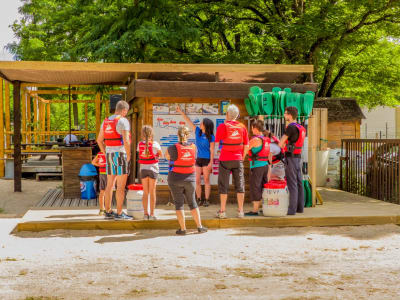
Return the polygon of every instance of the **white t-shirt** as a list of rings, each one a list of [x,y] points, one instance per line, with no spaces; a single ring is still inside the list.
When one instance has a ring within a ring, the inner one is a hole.
[[[270,151],[274,157],[275,156],[277,155],[281,152],[281,148],[275,143],[270,143]]]
[[[122,117],[118,120],[118,122],[116,128],[116,129],[119,134],[122,134],[122,131],[125,130],[129,132],[130,130],[130,124],[128,120],[126,118]],[[126,153],[124,145],[120,145],[122,146],[106,146],[106,153],[110,153],[121,152]],[[116,119],[115,118],[119,115],[113,115],[108,118],[110,120]],[[102,124],[101,123],[101,128],[103,128],[104,120]]]
[[[153,163],[155,164],[140,164],[140,170],[150,170],[156,173],[159,173],[159,167],[158,163]],[[161,151],[161,147],[158,142],[154,141],[152,143],[152,150],[155,155],[160,151]],[[139,151],[139,144],[137,147],[137,151]]]
[[[73,134],[67,134],[69,135],[65,136],[64,141],[65,144],[69,145],[71,141],[72,142],[77,142],[78,140],[78,138]]]

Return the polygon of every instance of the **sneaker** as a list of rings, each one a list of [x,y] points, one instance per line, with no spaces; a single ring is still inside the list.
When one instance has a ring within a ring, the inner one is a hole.
[[[223,212],[219,210],[217,213],[216,217],[220,219],[224,219],[228,217],[226,217],[226,212]]]
[[[210,204],[210,202],[206,199],[203,203],[204,208],[205,207],[208,207]]]
[[[263,216],[263,210],[261,209],[259,209],[258,214],[259,216]]]
[[[242,211],[238,211],[237,216],[237,218],[244,218],[244,212]]]
[[[150,216],[146,214],[144,214],[143,220],[149,220],[150,218]]]
[[[196,229],[198,229],[198,233],[204,233],[208,231],[208,228],[203,226],[198,228]]]
[[[106,210],[104,214],[105,219],[114,219],[115,215],[116,216],[118,215],[112,210],[108,212]]]
[[[184,230],[178,229],[176,232],[177,235],[186,235],[186,230]]]
[[[122,213],[118,215],[117,213],[116,216],[115,215],[114,220],[131,220],[134,219],[123,212]]]
[[[203,206],[204,202],[201,198],[198,198],[197,200],[198,206]]]
[[[157,217],[153,215],[149,215],[151,216],[148,216],[148,220],[157,220]]]
[[[252,211],[248,212],[247,212],[243,215],[246,216],[258,216],[259,214],[259,212],[255,212]]]
[[[104,216],[106,212],[106,210],[104,209],[100,209],[99,212],[98,216],[99,215],[100,216]]]

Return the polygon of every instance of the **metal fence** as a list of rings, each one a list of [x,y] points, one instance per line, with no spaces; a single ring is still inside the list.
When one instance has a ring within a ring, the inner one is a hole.
[[[345,191],[389,202],[400,204],[400,168],[399,164],[400,156],[400,139],[345,139],[341,141],[342,149],[340,163],[340,188]]]

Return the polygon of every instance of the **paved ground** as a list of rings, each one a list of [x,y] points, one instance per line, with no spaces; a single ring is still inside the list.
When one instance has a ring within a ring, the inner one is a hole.
[[[204,234],[191,234],[184,237],[176,236],[170,231],[48,231],[37,233],[24,232],[17,235],[8,235],[18,220],[14,219],[0,219],[0,299],[42,299],[29,297],[50,297],[46,299],[243,299],[397,299],[400,292],[400,227],[394,225],[316,228],[252,228],[213,230]]]

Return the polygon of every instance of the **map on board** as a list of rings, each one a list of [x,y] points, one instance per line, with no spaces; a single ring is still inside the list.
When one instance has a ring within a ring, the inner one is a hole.
[[[153,115],[154,140],[159,142],[164,154],[168,146],[176,144],[178,141],[177,131],[180,125],[187,125],[182,116],[170,114],[171,115]],[[189,117],[196,126],[199,126],[203,118],[208,118],[214,122],[214,135],[218,126],[225,121],[225,115],[190,115]],[[168,167],[168,161],[165,159],[160,159],[159,163],[160,173],[158,179],[158,184],[165,185],[167,184]],[[210,178],[210,183],[213,185],[217,184],[218,174],[218,159],[214,158],[212,170],[212,174]],[[194,132],[192,132],[189,141],[193,143],[195,142]],[[214,156],[218,157],[217,153],[216,148]]]

